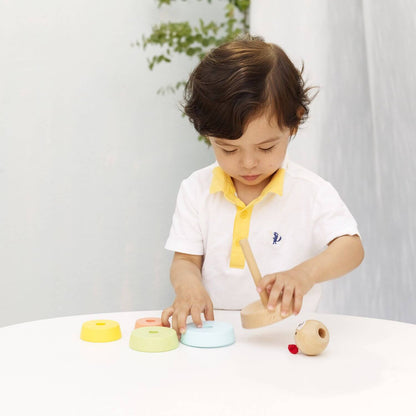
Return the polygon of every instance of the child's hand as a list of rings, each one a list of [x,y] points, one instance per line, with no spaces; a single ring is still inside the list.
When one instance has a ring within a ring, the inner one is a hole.
[[[293,306],[293,313],[298,314],[302,308],[303,297],[312,287],[314,283],[312,278],[306,270],[298,268],[296,268],[289,270],[264,276],[257,288],[258,292],[260,293],[264,290],[266,290],[269,296],[268,305],[268,309],[275,310],[280,299],[281,303],[281,314],[283,318],[289,315],[292,304]]]
[[[185,293],[178,293],[172,306],[164,310],[161,318],[163,326],[170,327],[169,319],[172,315],[172,328],[177,332],[178,337],[186,331],[186,319],[190,314],[194,323],[197,327],[202,327],[201,313],[204,313],[205,320],[214,320],[213,305],[211,300],[208,294],[202,286],[197,288],[187,289]]]

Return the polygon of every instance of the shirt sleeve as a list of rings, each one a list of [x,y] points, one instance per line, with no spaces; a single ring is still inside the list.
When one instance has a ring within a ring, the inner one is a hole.
[[[199,219],[197,197],[197,191],[190,180],[186,179],[181,184],[177,198],[176,205],[168,238],[165,245],[165,248],[172,251],[195,255],[204,255],[202,234]]]
[[[330,183],[326,182],[321,187],[317,193],[315,201],[313,219],[314,223],[313,228],[313,238],[314,242],[318,248],[322,249],[335,238],[345,235],[359,235],[357,224],[354,218],[334,187]]]

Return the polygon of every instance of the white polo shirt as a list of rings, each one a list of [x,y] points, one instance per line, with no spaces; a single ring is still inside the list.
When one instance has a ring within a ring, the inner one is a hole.
[[[238,242],[242,238],[247,236],[262,275],[287,270],[318,254],[334,239],[343,235],[359,235],[356,222],[332,185],[314,173],[290,161],[286,160],[259,197],[246,206],[237,196],[232,180],[216,163],[195,172],[182,182],[178,195],[170,232],[165,248],[177,252],[204,256],[202,271],[203,282],[216,309],[241,309],[259,298]],[[321,291],[319,285],[315,285],[304,297],[302,311],[312,311],[316,309]]]

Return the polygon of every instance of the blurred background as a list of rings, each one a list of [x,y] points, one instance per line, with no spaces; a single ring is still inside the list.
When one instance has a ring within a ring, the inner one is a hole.
[[[182,55],[149,70],[147,60],[157,46],[138,47],[135,42],[162,22],[223,19],[226,0],[176,1],[158,8],[156,0],[28,1],[0,1],[0,326],[33,320],[67,315],[165,308],[174,300],[169,280],[170,253],[164,250],[179,184],[191,172],[214,161],[211,151],[198,137],[180,111],[181,92],[163,95],[155,93],[163,86],[186,78],[199,59]],[[311,116],[289,148],[291,158],[318,173],[334,185],[358,221],[366,252],[364,263],[348,276],[326,283],[319,311],[416,322],[416,219],[415,141],[416,83],[414,38],[416,34],[416,3],[411,0],[313,0],[251,0],[249,16],[250,32],[282,46],[298,67],[304,62],[307,83],[321,87],[311,107]]]

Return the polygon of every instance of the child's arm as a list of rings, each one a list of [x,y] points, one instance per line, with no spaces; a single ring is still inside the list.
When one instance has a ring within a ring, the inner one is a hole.
[[[175,252],[171,267],[170,276],[172,285],[176,293],[176,297],[172,306],[164,310],[162,314],[162,324],[165,326],[170,326],[169,319],[172,315],[172,326],[179,335],[185,332],[187,316],[191,315],[192,319],[196,326],[202,326],[201,315],[203,311],[206,320],[214,320],[213,305],[211,300],[202,283],[201,272],[203,256]]]
[[[269,297],[268,308],[272,310],[276,308],[279,299],[281,299],[281,316],[288,316],[290,309],[293,300],[293,311],[295,314],[299,313],[302,305],[303,296],[311,289],[314,284],[339,277],[347,273],[357,267],[362,261],[364,257],[364,250],[359,235],[350,236],[346,235],[337,238],[330,242],[325,250],[318,255],[308,260],[289,270],[264,276],[258,287],[259,293],[266,289],[269,293]]]

